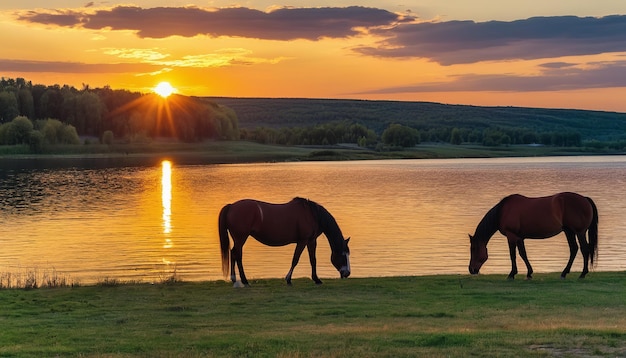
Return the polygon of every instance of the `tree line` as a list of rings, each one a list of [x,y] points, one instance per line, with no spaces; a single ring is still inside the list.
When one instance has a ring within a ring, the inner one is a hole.
[[[380,150],[411,147],[424,142],[450,143],[457,145],[464,143],[480,144],[486,146],[501,146],[525,144],[535,144],[551,146],[574,147],[583,145],[582,136],[577,132],[571,131],[563,133],[558,131],[538,133],[530,130],[517,128],[487,128],[482,130],[452,127],[442,127],[425,130],[419,130],[402,124],[392,123],[379,135],[375,131],[360,124],[347,121],[341,121],[306,127],[283,127],[279,128],[259,127],[252,129],[241,128],[240,134],[242,139],[254,141],[265,144],[296,145],[334,145],[340,143],[353,143],[363,147],[372,147]]]
[[[268,144],[293,145],[334,145],[340,143],[352,143],[379,150],[411,147],[423,142],[436,142],[456,144],[468,143],[496,146],[535,144],[555,146],[608,146],[622,150],[625,146],[626,115],[613,113],[569,110],[549,110],[500,107],[496,108],[445,105],[430,103],[409,103],[382,101],[206,98],[174,95],[164,99],[155,94],[145,94],[123,90],[114,90],[107,86],[93,89],[84,83],[81,89],[70,86],[32,84],[22,78],[0,78],[0,144],[15,144],[30,143],[34,149],[44,144],[72,144],[88,138],[109,144],[115,141],[127,143],[166,137],[191,142],[208,139],[231,140],[248,140]]]
[[[42,138],[48,143],[65,143],[69,140],[53,140],[52,135],[44,135],[53,128],[59,127],[58,123],[73,129],[78,136],[102,139],[107,132],[107,138],[113,137],[121,141],[131,142],[143,138],[170,137],[189,142],[213,138],[228,140],[239,139],[238,118],[233,110],[213,102],[190,97],[174,95],[164,99],[154,94],[145,94],[123,90],[114,90],[107,86],[93,89],[84,84],[81,89],[69,86],[35,84],[22,78],[11,79],[2,77],[0,81],[0,144],[15,144],[26,143],[30,140],[21,132],[27,127],[42,134]],[[26,124],[25,119],[30,122],[30,126]]]

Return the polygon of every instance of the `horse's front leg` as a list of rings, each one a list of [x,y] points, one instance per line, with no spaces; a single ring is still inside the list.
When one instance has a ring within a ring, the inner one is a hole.
[[[297,243],[293,258],[291,267],[288,273],[285,278],[286,281],[288,285],[291,285],[291,279],[293,271],[296,266],[303,251],[306,245],[306,241],[302,242]]]
[[[570,272],[573,263],[576,255],[578,251],[578,245],[576,242],[576,236],[572,230],[565,228],[564,231],[569,245],[570,251],[570,256],[568,262],[561,275],[561,279],[565,279],[567,274]]]
[[[316,243],[317,245],[316,239],[311,239],[313,240],[310,240],[307,246],[311,265],[312,271],[312,279],[317,285],[322,284],[322,282],[317,275],[316,270]]]
[[[527,257],[524,241],[523,239],[517,241],[517,246],[520,256],[523,260],[527,268],[527,280],[533,279],[532,278],[533,270],[529,261]]]
[[[516,262],[516,242],[512,240],[509,239],[508,242],[510,255],[511,263],[511,267],[512,265],[511,271],[506,279],[513,280],[515,276],[518,272]]]

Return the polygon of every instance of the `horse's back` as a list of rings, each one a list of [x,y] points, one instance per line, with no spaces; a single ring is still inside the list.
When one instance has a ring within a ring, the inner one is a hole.
[[[501,211],[501,227],[524,235],[530,238],[539,238],[553,236],[560,232],[565,226],[577,232],[584,231],[589,227],[593,213],[593,209],[587,198],[579,194],[571,192],[564,192],[553,195],[541,197],[528,197],[518,194],[511,195],[506,200]]]
[[[304,199],[294,199],[289,202],[280,204],[272,203],[251,199],[242,199],[232,204],[229,213],[229,220],[231,231],[236,230],[243,234],[251,235],[261,242],[267,245],[283,245],[297,241],[300,235],[313,235],[317,229],[316,224],[311,212]]]
[[[552,216],[554,208],[554,202],[555,196],[535,197],[527,197],[520,194],[514,194],[507,197],[502,208],[502,217],[528,217],[543,216],[547,215]]]
[[[243,199],[230,204],[227,216],[228,227],[231,232],[242,233],[246,232],[255,227],[258,226],[260,219],[260,215],[259,202],[252,199]]]

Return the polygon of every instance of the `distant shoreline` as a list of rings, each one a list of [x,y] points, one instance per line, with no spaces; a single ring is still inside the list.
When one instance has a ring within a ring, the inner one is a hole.
[[[385,151],[381,152],[349,146],[289,146],[267,145],[242,141],[208,141],[200,143],[156,142],[143,144],[97,145],[66,146],[53,148],[48,154],[29,154],[26,149],[23,153],[7,153],[0,150],[0,161],[2,169],[22,167],[65,167],[69,166],[102,168],[107,167],[140,166],[153,166],[167,159],[179,165],[192,165],[314,161],[378,160],[393,159],[432,159],[465,158],[566,156],[597,155],[623,155],[625,152],[575,147],[528,146],[526,145],[489,147],[478,145],[459,145],[432,143],[396,151]]]

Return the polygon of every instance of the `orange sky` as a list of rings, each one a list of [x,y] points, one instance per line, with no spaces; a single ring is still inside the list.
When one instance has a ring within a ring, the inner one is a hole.
[[[139,0],[133,2],[57,0],[25,0],[0,4],[0,28],[1,34],[0,77],[21,77],[39,84],[68,84],[80,88],[84,84],[149,92],[159,81],[169,81],[181,94],[204,96],[341,98],[429,101],[454,104],[524,106],[593,109],[626,112],[626,2],[619,0],[534,0],[511,2],[491,0],[433,0],[398,2],[369,0],[358,4],[333,1],[300,1],[298,5],[254,0],[235,5],[227,1]]]

